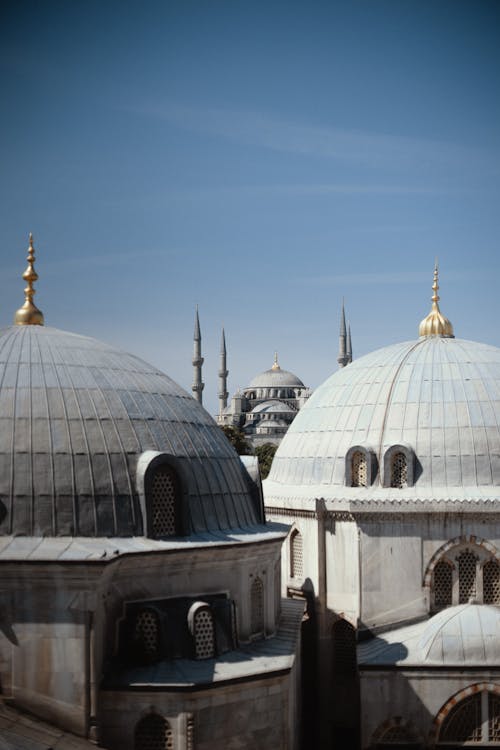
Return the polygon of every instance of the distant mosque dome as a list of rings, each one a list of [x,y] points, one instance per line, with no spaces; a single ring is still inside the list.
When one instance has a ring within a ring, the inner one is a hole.
[[[277,357],[275,357],[275,362],[271,368],[257,375],[251,380],[249,385],[245,391],[255,388],[276,388],[280,387],[305,388],[305,386],[301,379],[291,372],[281,369],[277,361]]]
[[[500,348],[454,338],[451,325],[438,309],[436,271],[432,312],[423,322],[424,333],[418,340],[388,346],[356,360],[347,367],[336,372],[316,390],[295,419],[275,456],[265,496],[275,498],[288,494],[314,493],[317,497],[360,501],[404,497],[461,499],[491,495],[491,487],[500,487]]]

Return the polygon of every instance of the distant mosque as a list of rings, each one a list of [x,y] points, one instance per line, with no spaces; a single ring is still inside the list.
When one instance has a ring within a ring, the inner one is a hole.
[[[253,447],[269,443],[278,446],[301,408],[312,394],[312,389],[306,386],[298,376],[280,366],[276,351],[272,367],[255,376],[244,390],[239,389],[233,394],[229,406],[227,383],[228,374],[225,332],[223,328],[220,348],[219,385],[218,393],[219,409],[216,420],[219,425],[239,428]],[[201,404],[204,385],[202,378],[202,367],[204,360],[201,351],[201,334],[198,307],[195,316],[193,363],[194,369],[192,391],[195,399]],[[339,338],[339,353],[337,359],[340,369],[352,362],[352,348],[350,324],[346,324],[344,302],[342,304]]]

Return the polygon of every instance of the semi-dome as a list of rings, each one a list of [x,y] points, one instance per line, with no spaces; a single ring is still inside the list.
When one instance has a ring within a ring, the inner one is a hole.
[[[318,388],[298,414],[276,453],[265,495],[270,498],[284,494],[300,496],[306,494],[311,497],[373,499],[391,496],[442,497],[439,488],[444,488],[442,496],[449,499],[497,494],[500,483],[500,348],[440,335],[429,335],[419,339],[386,347],[361,358],[335,373]],[[407,481],[390,488],[388,458],[396,453],[408,461]],[[349,480],[350,458],[356,450],[369,467],[355,488]]]
[[[426,621],[405,626],[380,634],[376,637],[361,644],[358,648],[358,658],[360,665],[389,665],[448,666],[471,667],[479,665],[500,666],[500,608],[490,605],[483,605],[469,603],[446,608]]]
[[[0,331],[0,533],[19,535],[131,536],[144,534],[144,521],[141,509],[140,476],[149,461],[165,455],[170,460],[180,483],[186,529],[195,532],[247,527],[260,522],[259,513],[244,466],[209,414],[170,378],[138,358],[93,339],[38,325],[17,325]]]

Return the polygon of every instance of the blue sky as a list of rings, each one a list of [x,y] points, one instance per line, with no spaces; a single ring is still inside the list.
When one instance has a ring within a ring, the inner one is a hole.
[[[231,392],[270,365],[276,348],[282,365],[315,387],[336,368],[339,309],[343,295],[352,327],[355,357],[395,341],[412,339],[429,308],[434,257],[439,256],[442,311],[453,321],[456,335],[500,345],[500,5],[497,1],[370,0],[342,2],[154,1],[4,1],[0,6],[0,295],[0,325],[9,325],[14,310],[21,305],[27,233],[33,231],[38,257],[38,303],[49,325],[101,338],[133,352],[162,368],[183,386],[190,389],[194,307],[199,305],[203,338],[205,406],[215,412],[220,328],[226,325]]]

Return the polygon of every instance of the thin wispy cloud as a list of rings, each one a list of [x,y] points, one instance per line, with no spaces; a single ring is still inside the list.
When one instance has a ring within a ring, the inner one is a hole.
[[[430,272],[369,272],[367,273],[337,274],[318,276],[309,276],[297,277],[292,280],[293,283],[305,286],[347,286],[384,285],[419,284],[429,282]],[[489,278],[487,272],[477,271],[459,271],[447,270],[446,275],[447,282],[484,281]]]
[[[179,128],[219,137],[235,142],[284,152],[345,161],[373,168],[411,168],[423,171],[446,168],[467,168],[486,169],[493,174],[499,172],[481,150],[441,141],[397,135],[339,129],[300,122],[293,122],[265,113],[209,108],[200,109],[170,102],[139,105],[128,110],[141,115],[155,117]]]

